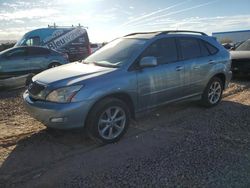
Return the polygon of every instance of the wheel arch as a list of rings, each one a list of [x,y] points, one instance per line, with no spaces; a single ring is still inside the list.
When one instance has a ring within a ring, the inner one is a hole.
[[[99,102],[105,99],[106,98],[115,98],[120,100],[124,102],[128,107],[130,111],[131,115],[132,118],[135,119],[135,106],[131,96],[128,94],[124,92],[116,92],[118,93],[114,93],[103,96],[96,101],[91,107],[87,114],[87,117],[85,121],[85,125],[88,121],[88,118],[91,112],[98,102]]]
[[[214,75],[210,80],[215,77],[219,78],[219,80],[220,78],[223,84],[223,91],[225,89],[226,79],[226,75],[223,73],[218,73]]]

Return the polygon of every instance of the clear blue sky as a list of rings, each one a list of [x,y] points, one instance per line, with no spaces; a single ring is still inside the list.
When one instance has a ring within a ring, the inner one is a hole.
[[[82,25],[87,26],[91,42],[99,42],[108,41],[119,36],[132,32],[143,31],[178,29],[189,29],[203,31],[211,34],[212,32],[250,29],[250,0],[215,0],[211,1],[199,0],[156,0],[152,1],[146,0],[4,0],[0,0],[0,40],[5,40],[18,39],[26,32],[33,29],[46,26],[55,22],[58,25],[69,25],[81,23]]]

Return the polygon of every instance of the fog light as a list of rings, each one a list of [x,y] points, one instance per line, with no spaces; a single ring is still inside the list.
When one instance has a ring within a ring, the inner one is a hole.
[[[65,121],[65,118],[61,118],[63,117],[59,118],[52,118],[49,120],[53,123],[61,123]]]

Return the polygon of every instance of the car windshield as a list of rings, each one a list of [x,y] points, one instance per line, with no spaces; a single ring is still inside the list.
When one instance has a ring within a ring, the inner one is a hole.
[[[137,53],[142,47],[145,44],[146,40],[139,39],[135,39],[121,38],[122,39],[117,39],[109,43],[91,55],[82,62],[85,63],[92,63],[99,66],[110,67],[119,67],[127,63],[130,59],[133,53]]]
[[[14,45],[17,46],[22,46],[23,45],[25,40],[26,40],[26,37],[25,36],[23,37],[17,41],[18,42]]]
[[[246,41],[240,45],[236,48],[236,51],[250,51],[250,40],[248,40]]]

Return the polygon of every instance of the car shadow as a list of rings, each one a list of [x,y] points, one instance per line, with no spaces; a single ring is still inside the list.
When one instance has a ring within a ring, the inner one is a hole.
[[[95,143],[91,140],[80,130],[68,131],[48,130],[44,130],[18,141],[15,147],[4,161],[0,169],[0,187],[8,187],[11,183],[16,182],[16,183],[28,180],[32,177],[35,177],[47,169],[52,165],[56,163],[63,163],[62,161],[77,155],[83,155],[86,153],[96,149],[101,146]],[[196,103],[185,102],[166,106],[155,111],[146,117],[138,120],[135,126],[132,126],[129,130],[128,134],[124,139],[153,129],[157,127],[161,127],[175,129],[178,131],[181,130],[196,131],[207,134],[224,134],[228,132],[232,135],[236,134],[239,135],[247,133],[250,133],[250,127],[240,127],[234,124],[238,119],[234,119],[230,120],[231,124],[226,127],[219,127],[223,125],[216,119],[222,115],[226,118],[235,118],[234,110],[239,112],[244,111],[245,116],[250,113],[250,106],[228,101],[223,101],[221,104],[213,108],[208,109],[199,107]],[[199,121],[208,121],[207,125],[200,125]],[[211,120],[211,116],[207,114],[213,114],[215,118]],[[194,117],[190,119],[190,113]],[[1,147],[10,147],[6,145]],[[247,115],[244,117],[249,119]]]

